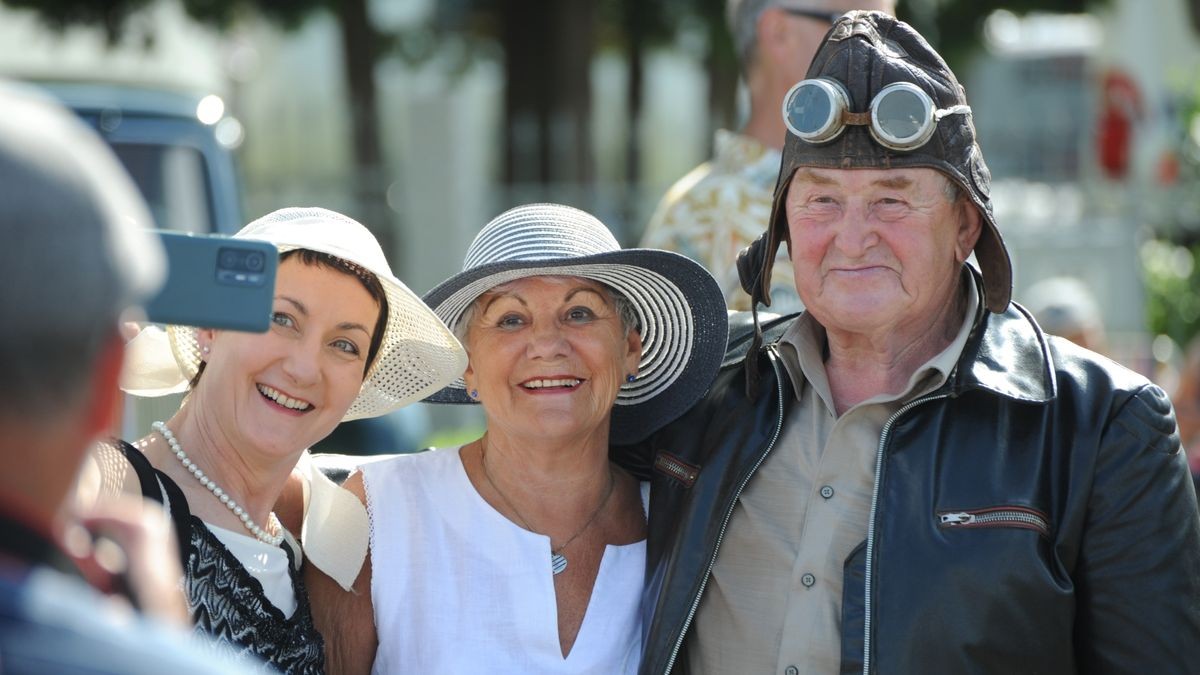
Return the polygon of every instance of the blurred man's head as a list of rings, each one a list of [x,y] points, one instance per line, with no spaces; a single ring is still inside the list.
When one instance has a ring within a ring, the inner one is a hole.
[[[1025,296],[1025,303],[1044,332],[1062,337],[1088,349],[1102,353],[1106,350],[1104,326],[1100,309],[1094,295],[1081,280],[1073,277],[1049,277],[1031,285]]]
[[[748,76],[752,70],[760,66],[777,71],[782,79],[789,79],[793,83],[802,79],[821,39],[831,26],[834,17],[852,9],[876,10],[894,14],[895,0],[727,0],[726,17],[738,59],[744,75]]]
[[[63,108],[20,86],[0,82],[0,265],[6,282],[0,286],[0,434],[9,429],[45,429],[45,434],[95,434],[103,429],[104,415],[112,410],[123,343],[117,331],[121,312],[146,297],[162,281],[165,265],[160,243],[146,229],[152,221],[137,189],[107,146],[89,128]]]

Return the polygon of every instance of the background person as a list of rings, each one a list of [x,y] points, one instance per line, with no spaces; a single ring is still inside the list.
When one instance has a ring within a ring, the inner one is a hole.
[[[486,434],[471,443],[366,464],[345,483],[365,504],[371,521],[370,557],[349,593],[321,574],[309,575],[317,621],[330,640],[330,672],[634,673],[640,656],[639,606],[645,566],[646,486],[610,461],[609,443],[634,441],[683,412],[703,393],[719,365],[727,337],[726,312],[715,282],[697,263],[671,252],[620,249],[610,231],[590,214],[562,205],[534,204],[507,210],[484,227],[468,249],[464,269],[428,293],[425,299],[465,343],[470,361],[462,380],[432,397],[434,402],[480,404],[486,417]]]
[[[432,393],[461,374],[466,357],[456,339],[420,299],[392,274],[379,244],[364,226],[340,214],[319,208],[289,208],[273,212],[247,225],[235,237],[272,242],[280,251],[271,327],[265,334],[169,326],[168,341],[146,343],[162,352],[144,356],[146,365],[172,359],[191,391],[175,415],[135,444],[118,443],[99,464],[109,472],[108,483],[167,503],[184,543],[184,587],[195,628],[243,656],[260,659],[285,673],[321,672],[324,666],[323,640],[314,627],[300,571],[300,549],[272,510],[305,450],[344,420],[383,414]]]
[[[143,229],[150,221],[147,209],[125,171],[102,141],[67,111],[11,84],[0,83],[0,264],[6,279],[0,287],[0,671],[7,673],[178,673],[243,672],[232,664],[202,656],[184,638],[134,614],[126,598],[161,619],[181,619],[182,600],[172,586],[153,583],[162,576],[179,578],[173,538],[164,515],[126,501],[80,514],[68,498],[91,442],[106,431],[121,398],[117,385],[125,344],[118,330],[120,314],[156,290],[165,272],[162,247]]]
[[[724,370],[699,406],[648,440],[657,467],[691,467],[690,471],[655,471],[648,534],[644,672],[907,673],[1188,673],[1200,660],[1200,516],[1167,395],[1145,378],[1068,341],[1044,334],[1023,308],[1011,303],[1011,265],[990,206],[988,175],[962,87],[937,53],[909,26],[881,13],[852,12],[837,21],[786,109],[789,129],[769,228],[742,259],[743,280],[755,299],[766,300],[776,248],[786,240],[805,312],[754,343],[741,369]],[[844,114],[827,116],[812,111],[838,108],[839,91],[845,98]],[[973,251],[982,271],[965,263]]]
[[[750,298],[740,287],[735,263],[738,253],[760,234],[770,212],[786,129],[779,115],[785,92],[803,77],[820,41],[838,14],[856,8],[894,12],[894,0],[727,0],[726,15],[749,98],[749,115],[741,131],[717,130],[714,142],[714,157],[691,171],[672,186],[655,210],[643,236],[641,246],[677,251],[702,263],[716,278],[731,310],[750,310]],[[783,314],[802,309],[793,284],[791,264],[782,254],[773,272],[772,310]]]
[[[1044,332],[1065,338],[1085,348],[1102,354],[1107,352],[1107,343],[1102,314],[1094,295],[1079,278],[1061,276],[1043,279],[1030,286],[1025,296],[1027,306]]]

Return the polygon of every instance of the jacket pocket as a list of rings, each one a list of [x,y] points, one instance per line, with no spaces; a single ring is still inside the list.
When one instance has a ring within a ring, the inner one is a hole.
[[[997,506],[967,510],[948,510],[936,512],[939,528],[945,530],[953,529],[1008,528],[1016,528],[1034,530],[1044,537],[1049,537],[1050,532],[1048,516],[1040,511],[1024,506]]]

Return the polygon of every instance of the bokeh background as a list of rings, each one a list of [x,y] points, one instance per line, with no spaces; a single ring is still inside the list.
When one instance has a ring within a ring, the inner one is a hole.
[[[320,205],[357,217],[379,235],[398,275],[420,294],[459,269],[467,244],[485,221],[514,204],[548,199],[588,209],[606,222],[626,245],[633,245],[666,187],[708,156],[715,128],[737,128],[745,103],[719,0],[0,0],[0,76],[40,83],[62,94],[115,142],[126,142],[120,154],[143,184],[162,228],[227,232],[282,205]],[[967,88],[986,158],[994,174],[997,218],[1014,255],[1017,301],[1042,278],[1076,276],[1093,292],[1103,319],[1109,356],[1154,378],[1172,392],[1186,371],[1183,354],[1200,329],[1200,0],[900,0],[897,14],[914,25],[945,55]],[[451,440],[478,425],[471,412],[415,408],[390,421],[392,436],[358,435],[338,449],[395,451]],[[139,137],[139,115],[169,108],[202,131],[160,126]],[[131,426],[146,426],[154,412],[129,417]]]

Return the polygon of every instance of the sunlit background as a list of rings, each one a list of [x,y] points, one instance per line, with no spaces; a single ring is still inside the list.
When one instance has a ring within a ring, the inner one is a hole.
[[[720,0],[258,0],[0,0],[0,76],[44,83],[107,136],[141,185],[162,228],[233,232],[248,220],[285,205],[320,205],[360,218],[381,237],[396,273],[420,294],[459,269],[467,245],[483,223],[510,205],[537,200],[560,201],[592,211],[628,245],[635,244],[655,204],[669,185],[710,154],[713,130],[736,127],[744,104]],[[1043,278],[1068,274],[1083,280],[1099,303],[1111,356],[1173,389],[1183,364],[1182,352],[1200,328],[1200,0],[1073,0],[1009,2],[997,0],[900,0],[898,15],[916,26],[945,55],[967,88],[985,155],[994,175],[997,219],[1014,255],[1016,300]],[[393,423],[412,447],[442,440],[445,430],[476,424],[470,415],[418,410]]]

